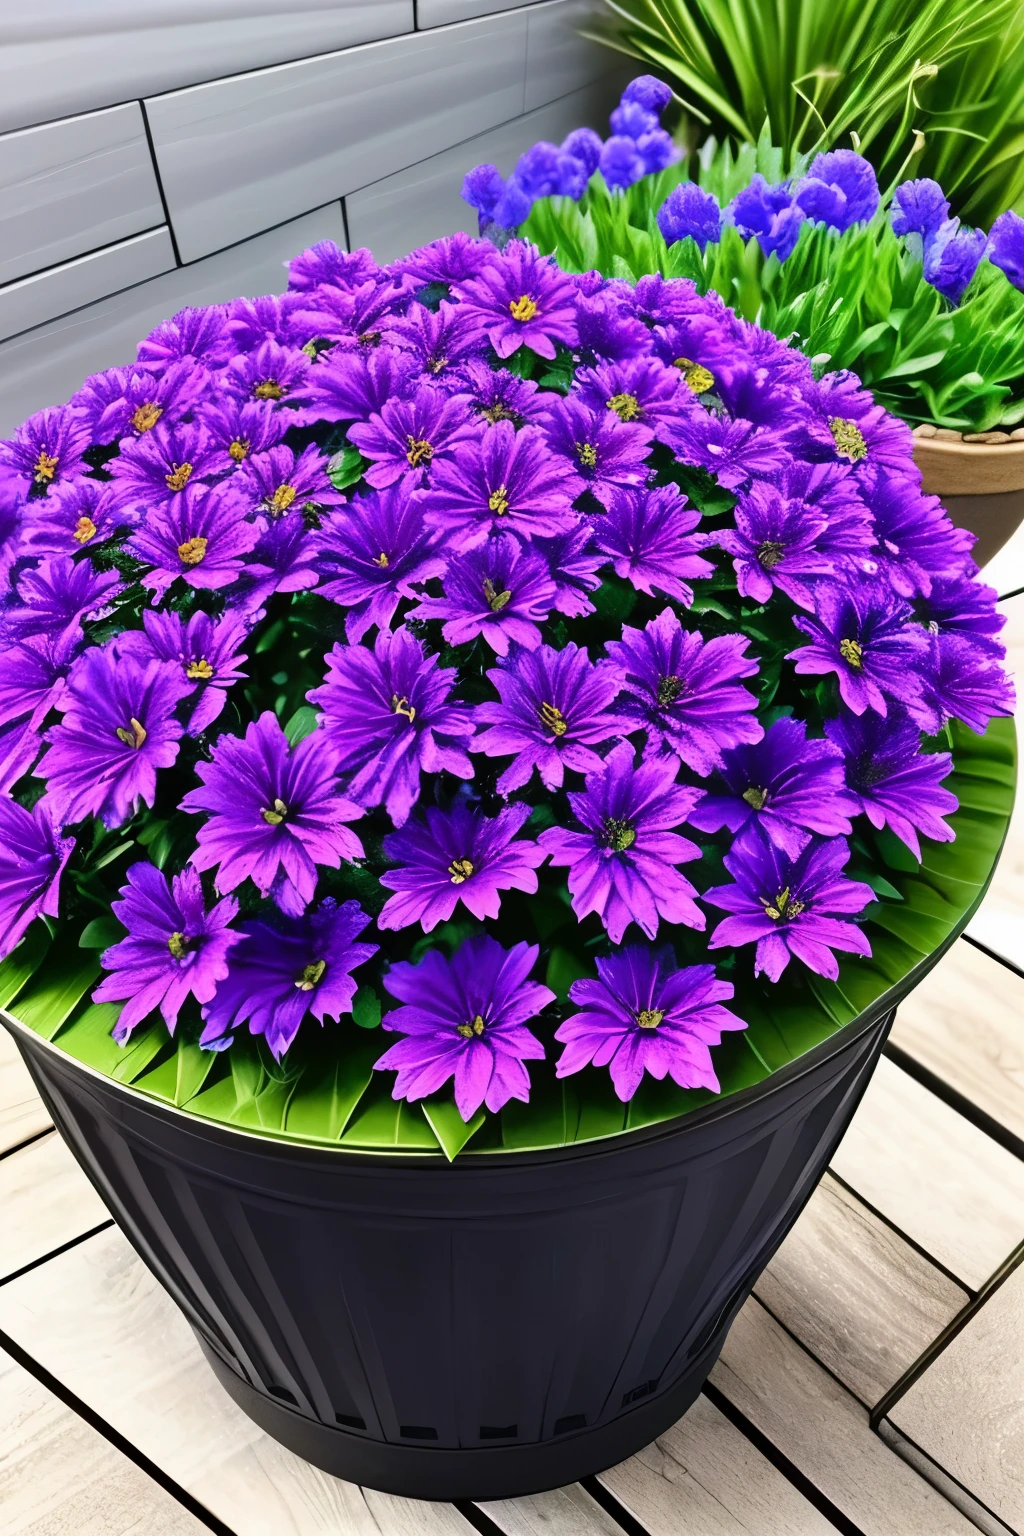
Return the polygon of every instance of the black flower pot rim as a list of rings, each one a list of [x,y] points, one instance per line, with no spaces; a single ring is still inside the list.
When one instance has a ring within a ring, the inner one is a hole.
[[[682,1130],[715,1124],[771,1096],[780,1087],[800,1079],[868,1033],[910,993],[946,953],[967,926],[988,889],[989,883],[942,943],[848,1023],[759,1082],[681,1115],[610,1135],[547,1148],[474,1152],[468,1147],[459,1152],[452,1166],[467,1171],[500,1165],[529,1167],[557,1161],[574,1161],[606,1155],[610,1150],[676,1137]],[[30,1041],[30,1048],[52,1056],[64,1071],[96,1081],[114,1099],[151,1112],[156,1121],[183,1121],[199,1139],[225,1147],[240,1147],[246,1143],[267,1150],[277,1148],[280,1156],[323,1165],[335,1165],[341,1160],[348,1166],[391,1164],[410,1168],[435,1169],[445,1161],[443,1153],[423,1153],[392,1149],[336,1147],[239,1127],[195,1113],[120,1082],[62,1050],[58,1042],[47,1039],[20,1021],[9,1009],[0,1009],[0,1020],[16,1040]],[[989,881],[999,860],[996,856]]]

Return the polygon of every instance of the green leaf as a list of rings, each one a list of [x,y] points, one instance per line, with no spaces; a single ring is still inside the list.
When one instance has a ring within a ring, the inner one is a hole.
[[[376,1074],[385,1081],[375,1081],[360,1100],[356,1111],[341,1138],[342,1145],[369,1149],[400,1148],[404,1151],[438,1152],[440,1147],[431,1127],[417,1106],[410,1105],[403,1100],[395,1100],[390,1096],[394,1079],[390,1073]]]
[[[65,938],[54,963],[45,967],[45,975],[37,974],[18,998],[16,1016],[23,1023],[45,1039],[52,1040],[99,975],[100,967],[94,952],[69,947]]]
[[[361,1029],[375,1029],[380,1025],[382,1013],[381,1001],[376,991],[368,985],[361,985],[358,990],[353,1001],[352,1010],[352,1018]]]
[[[9,1008],[41,964],[51,944],[50,936],[43,922],[37,922],[31,926],[16,948],[0,965],[0,1008]]]
[[[180,1107],[186,1104],[201,1092],[211,1072],[221,1059],[220,1053],[202,1049],[192,1042],[178,1041],[175,1046],[174,1054],[136,1081],[136,1086],[153,1096]]]
[[[125,937],[125,930],[122,924],[109,912],[94,919],[87,924],[79,939],[79,947],[83,949],[104,950],[112,946]]]
[[[561,946],[554,946],[551,950],[545,977],[546,985],[554,992],[561,1002],[568,997],[569,986],[575,981],[591,974],[591,968],[581,956],[574,952]]]
[[[453,1100],[436,1097],[422,1101],[421,1107],[428,1122],[449,1161],[453,1161],[455,1157],[484,1123],[486,1117],[484,1109],[478,1109],[468,1123],[464,1121]]]
[[[62,1033],[60,1048],[84,1064],[118,1081],[132,1081],[130,1065],[127,1077],[123,1076],[127,1063],[132,1060],[141,1072],[148,1061],[143,1063],[144,1049],[139,1050],[151,1035],[155,1039],[157,1051],[166,1040],[166,1032],[162,1030],[162,1039],[157,1038],[157,1030],[141,1026],[130,1036],[126,1046],[121,1046],[114,1040],[111,1032],[120,1016],[122,1004],[94,1004],[89,1007]]]
[[[380,1040],[371,1036],[346,1034],[343,1042],[337,1042],[336,1054],[310,1073],[291,1100],[286,1121],[288,1135],[326,1142],[337,1142],[345,1131],[356,1109],[370,1085],[380,1080],[374,1076],[374,1064],[382,1052]]]
[[[317,728],[320,713],[310,705],[304,704],[295,711],[284,726],[284,732],[290,746],[294,747]]]
[[[356,483],[362,477],[368,462],[354,445],[346,443],[344,447],[328,461],[328,476],[335,490],[341,491]]]

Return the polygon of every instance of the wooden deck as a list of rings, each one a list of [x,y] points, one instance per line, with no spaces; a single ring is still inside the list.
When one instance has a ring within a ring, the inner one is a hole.
[[[869,1536],[957,1536],[1024,1529],[1024,799],[993,886],[971,928],[900,1011],[890,1045],[832,1168],[737,1320],[705,1392],[685,1419],[639,1456],[587,1483],[529,1499],[459,1508],[401,1500],[334,1480],[281,1449],[232,1406],[206,1366],[185,1320],[129,1247],[50,1125],[8,1036],[0,1030],[0,1533],[4,1536],[304,1536],[468,1536],[472,1529],[496,1536],[816,1536],[835,1531]],[[988,571],[1004,598],[1018,691],[1024,692],[1024,535]]]

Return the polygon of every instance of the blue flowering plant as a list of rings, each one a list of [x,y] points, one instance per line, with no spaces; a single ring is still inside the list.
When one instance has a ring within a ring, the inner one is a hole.
[[[800,347],[820,371],[852,370],[890,411],[909,422],[967,434],[1015,430],[1024,419],[1024,218],[1012,210],[1000,214],[988,232],[960,223],[937,181],[922,177],[898,181],[881,193],[873,166],[852,148],[796,157],[784,176],[782,151],[764,141],[735,151],[710,141],[687,163],[658,123],[670,99],[669,87],[649,76],[627,85],[606,141],[587,128],[569,135],[561,147],[540,143],[526,152],[506,182],[490,167],[477,167],[467,175],[463,195],[478,211],[482,231],[498,241],[520,233],[573,273],[597,269],[610,278],[688,277],[702,293],[717,292],[737,313]]]
[[[144,339],[134,363],[90,377],[67,405],[37,413],[0,447],[3,595],[0,605],[0,1006],[89,1066],[196,1115],[267,1134],[361,1148],[493,1152],[605,1136],[682,1114],[759,1082],[914,977],[957,932],[988,879],[1009,814],[1014,759],[995,594],[977,581],[970,541],[919,488],[909,432],[848,375],[816,377],[806,357],[681,278],[567,275],[529,243],[454,236],[383,268],[366,252],[319,245],[292,261],[286,294],[181,312]]]

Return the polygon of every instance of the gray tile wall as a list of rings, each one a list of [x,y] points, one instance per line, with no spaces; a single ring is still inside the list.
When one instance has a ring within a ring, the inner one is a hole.
[[[582,122],[603,129],[624,75],[621,60],[578,36],[598,0],[292,0],[148,0],[141,13],[133,0],[35,0],[27,7],[0,6],[0,434],[8,434],[32,410],[67,399],[89,372],[132,357],[136,341],[158,320],[186,304],[282,289],[286,258],[319,238],[343,239],[346,213],[353,244],[368,244],[383,261],[456,228],[473,229],[474,216],[458,197],[464,171],[484,158],[509,169],[523,149],[540,137],[559,139]]]

